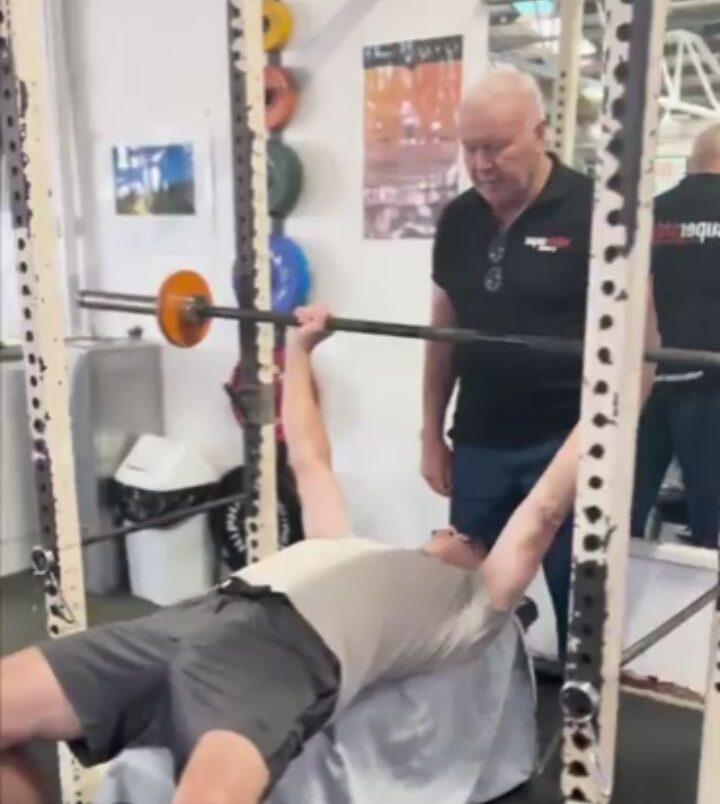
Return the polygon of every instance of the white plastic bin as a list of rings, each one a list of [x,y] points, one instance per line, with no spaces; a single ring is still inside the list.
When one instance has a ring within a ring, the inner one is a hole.
[[[170,527],[143,529],[127,536],[126,542],[131,593],[160,605],[167,606],[206,591],[213,583],[213,549],[205,514],[198,514]],[[157,435],[144,435],[136,443],[115,474],[115,480],[120,486],[159,494],[216,483],[220,474],[201,456],[187,445]]]

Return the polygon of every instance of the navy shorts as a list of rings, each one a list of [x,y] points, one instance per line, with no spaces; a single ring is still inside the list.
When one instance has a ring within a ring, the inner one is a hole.
[[[110,624],[47,642],[40,647],[82,725],[82,737],[68,745],[84,766],[107,762],[124,749],[134,747],[164,747],[172,753],[178,776],[202,734],[216,730],[232,731],[251,741],[265,758],[273,785],[310,737],[325,726],[334,712],[341,674],[338,661],[318,635],[283,596],[235,578],[207,594],[134,621]]]

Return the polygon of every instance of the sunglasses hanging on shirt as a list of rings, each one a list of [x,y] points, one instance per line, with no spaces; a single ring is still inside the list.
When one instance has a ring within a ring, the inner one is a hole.
[[[490,262],[490,266],[485,274],[484,285],[488,292],[495,293],[501,289],[504,277],[504,270],[502,264],[505,254],[506,245],[504,235],[499,234],[494,237],[489,246],[487,255]]]

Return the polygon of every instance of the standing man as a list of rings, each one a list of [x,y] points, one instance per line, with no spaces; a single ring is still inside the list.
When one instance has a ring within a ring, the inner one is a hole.
[[[697,137],[688,166],[688,175],[674,188],[656,198],[653,262],[655,298],[659,327],[664,346],[720,352],[720,123],[706,129]],[[633,517],[633,535],[643,536],[649,511],[654,504],[671,460],[676,456],[682,473],[692,544],[717,550],[720,531],[720,374],[665,369],[661,373],[642,416],[639,432]]]
[[[460,110],[460,132],[466,165],[473,187],[448,204],[439,221],[433,255],[432,325],[477,328],[491,333],[583,338],[584,329],[593,197],[592,179],[560,163],[545,147],[546,117],[541,91],[533,78],[508,67],[490,72],[469,92]],[[529,492],[579,418],[581,391],[581,364],[577,360],[555,356],[536,356],[505,348],[428,343],[426,353],[423,396],[422,473],[433,490],[451,498],[452,525],[490,549],[518,502]],[[556,613],[560,656],[565,655],[573,520],[569,517],[544,560],[544,569]],[[451,434],[452,453],[446,443],[444,430],[447,407],[457,381],[460,386]]]

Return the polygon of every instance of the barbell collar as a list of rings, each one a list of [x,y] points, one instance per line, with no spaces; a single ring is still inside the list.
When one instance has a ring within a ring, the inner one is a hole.
[[[599,713],[600,695],[594,686],[587,682],[568,681],[563,685],[560,698],[561,708],[566,719],[579,724],[591,723]]]

